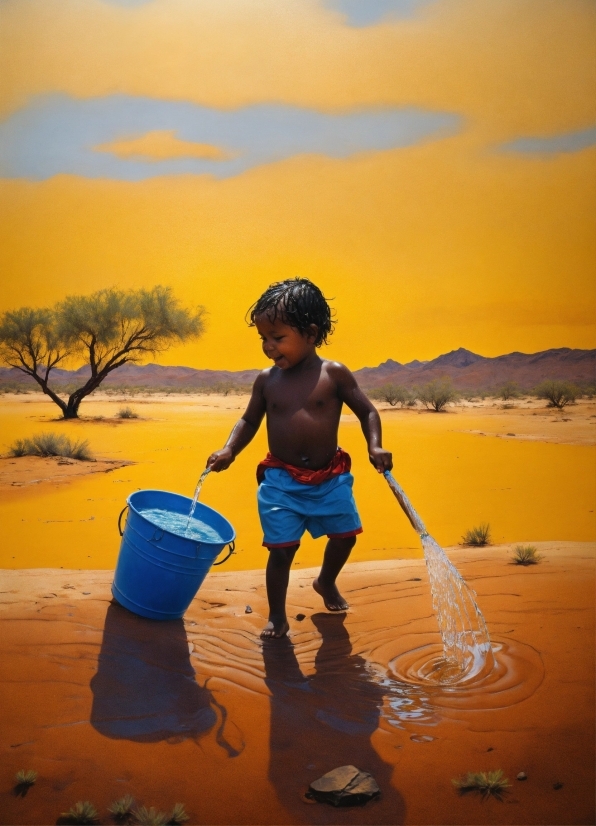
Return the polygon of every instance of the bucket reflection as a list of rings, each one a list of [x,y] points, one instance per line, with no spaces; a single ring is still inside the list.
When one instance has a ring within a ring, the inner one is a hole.
[[[189,738],[196,739],[205,734],[215,725],[218,719],[211,692],[197,684],[194,669],[190,661],[189,648],[183,620],[153,621],[133,614],[116,603],[111,603],[107,612],[97,672],[90,683],[93,696],[91,723],[96,730],[107,737],[141,742],[178,741]]]

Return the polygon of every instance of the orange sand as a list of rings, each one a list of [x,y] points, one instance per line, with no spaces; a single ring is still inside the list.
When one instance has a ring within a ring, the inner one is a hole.
[[[0,614],[4,620],[0,648],[4,675],[1,685],[3,790],[0,794],[1,824],[48,824],[78,800],[92,800],[108,824],[107,805],[129,791],[139,802],[165,810],[182,800],[194,823],[233,824],[589,824],[594,822],[594,543],[536,543],[545,559],[536,567],[512,566],[510,546],[449,550],[448,554],[475,589],[497,651],[498,667],[483,685],[448,691],[404,684],[395,677],[438,641],[423,560],[413,559],[350,564],[342,574],[342,589],[353,605],[347,615],[327,615],[310,586],[312,570],[293,571],[289,592],[291,639],[262,645],[257,635],[267,615],[263,571],[211,573],[182,622],[159,623],[141,619],[110,602],[111,572],[38,569],[2,571]],[[362,809],[340,810],[302,800],[308,783],[333,767],[351,763],[374,774],[383,796]],[[512,785],[503,802],[457,796],[450,779],[467,772],[502,768]],[[13,774],[21,768],[39,771],[39,780],[23,799],[9,791]],[[528,774],[525,783],[514,779],[520,770]]]

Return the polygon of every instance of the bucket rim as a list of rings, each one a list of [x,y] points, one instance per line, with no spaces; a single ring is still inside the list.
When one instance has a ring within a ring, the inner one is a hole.
[[[138,516],[151,524],[155,524],[148,519],[131,503],[131,499],[138,494],[147,493],[153,493],[173,495],[186,500],[192,505],[193,498],[175,492],[159,489],[140,489],[129,494],[126,499],[127,506]],[[215,514],[224,520],[230,527],[232,534],[230,538],[223,541],[224,547],[235,540],[236,534],[234,527],[226,517],[214,508],[197,501],[197,505]],[[214,545],[219,545],[223,542],[212,542],[214,541],[192,539],[181,535],[160,526],[157,526],[166,533],[172,536],[195,544]]]

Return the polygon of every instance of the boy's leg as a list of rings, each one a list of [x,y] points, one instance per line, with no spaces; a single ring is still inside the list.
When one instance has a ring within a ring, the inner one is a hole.
[[[278,638],[286,635],[289,629],[286,613],[286,596],[291,565],[295,554],[299,546],[299,542],[289,547],[269,549],[269,557],[266,569],[266,584],[269,607],[269,621],[261,633],[261,638]]]
[[[356,541],[355,535],[350,537],[334,538],[329,538],[325,551],[322,567],[318,578],[313,581],[313,587],[323,598],[326,608],[331,611],[344,611],[349,607],[346,601],[339,592],[335,583],[337,577],[347,560]]]

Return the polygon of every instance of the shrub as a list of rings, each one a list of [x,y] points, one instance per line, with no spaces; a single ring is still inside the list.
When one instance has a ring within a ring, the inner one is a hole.
[[[123,821],[129,818],[133,813],[134,803],[135,803],[134,799],[130,794],[126,794],[125,796],[111,804],[107,811],[118,821]]]
[[[179,826],[189,820],[189,817],[186,813],[185,809],[184,804],[180,803],[176,803],[173,808],[169,816],[168,823],[174,826]]]
[[[505,401],[516,398],[520,397],[520,392],[516,382],[508,381],[498,390],[498,397]]]
[[[496,770],[485,772],[468,772],[465,777],[452,780],[453,785],[458,789],[461,794],[472,792],[481,794],[484,799],[492,795],[498,799],[502,799],[503,796],[510,784],[508,780],[504,775],[502,770]]]
[[[168,822],[168,815],[162,812],[158,812],[153,806],[148,809],[144,806],[134,811],[134,815],[138,823],[142,826],[167,826]]]
[[[62,813],[61,817],[74,824],[94,824],[99,822],[99,818],[98,813],[94,805],[88,801],[79,801],[67,812]]]
[[[539,555],[536,547],[531,545],[518,545],[514,550],[513,560],[515,564],[527,566],[528,565],[537,564],[543,557]]]
[[[449,402],[456,400],[458,398],[458,394],[452,385],[450,379],[444,379],[442,380],[434,380],[424,386],[417,391],[417,396],[426,408],[434,410],[436,412],[441,412]]]
[[[387,384],[375,389],[371,394],[374,398],[388,403],[392,406],[399,404],[403,407],[405,405],[415,401],[411,392],[405,387],[401,385],[391,384]]]
[[[30,439],[18,440],[9,447],[9,455],[15,457],[30,455],[43,457],[60,456],[86,461],[92,461],[93,457],[88,446],[88,441],[72,441],[64,435],[52,433],[40,433]]]
[[[140,417],[130,406],[126,406],[119,409],[117,414],[117,418],[124,419],[135,419]]]
[[[478,547],[490,544],[490,527],[488,523],[481,523],[481,524],[467,531],[462,538],[464,545],[474,546]]]
[[[535,390],[535,395],[539,398],[548,400],[548,407],[555,407],[562,410],[567,404],[574,403],[580,392],[579,388],[569,382],[548,380],[541,383]]]
[[[38,777],[38,773],[33,770],[20,770],[15,776],[15,781],[16,785],[21,786],[30,786],[34,785]]]

